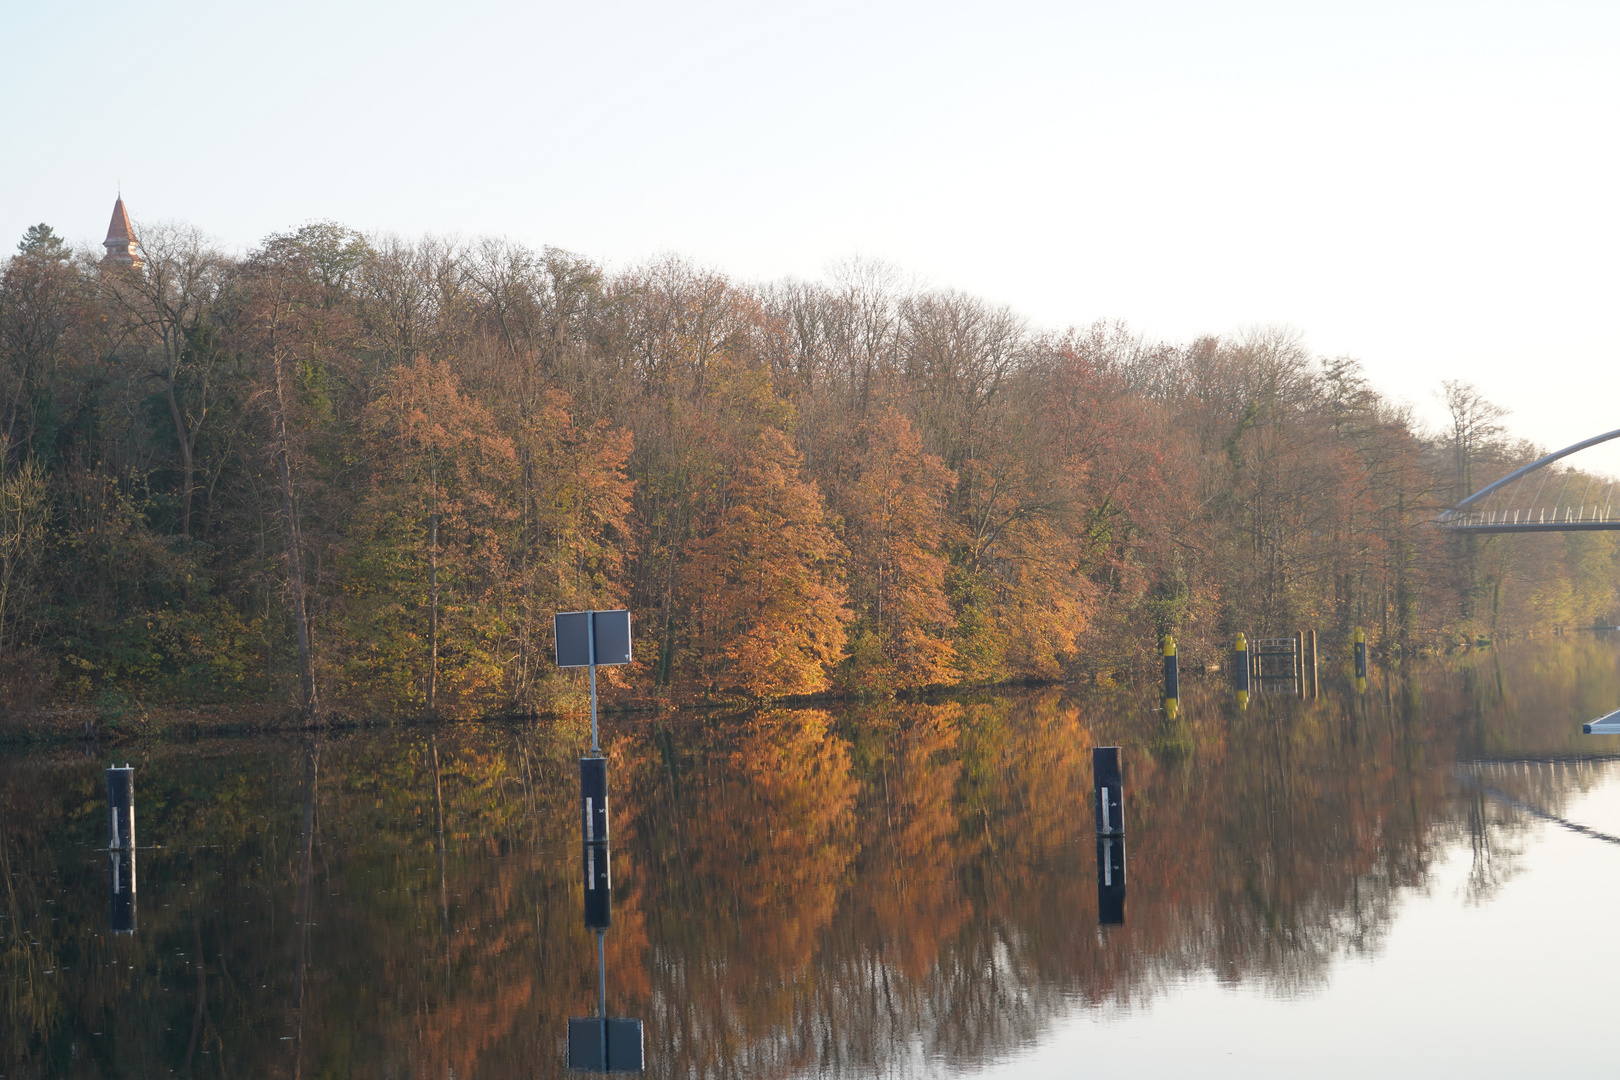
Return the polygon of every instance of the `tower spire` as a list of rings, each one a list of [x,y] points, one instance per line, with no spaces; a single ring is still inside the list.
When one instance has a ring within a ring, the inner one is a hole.
[[[107,236],[102,245],[108,250],[102,261],[103,266],[129,267],[138,268],[144,263],[130,248],[136,241],[128,213],[122,200],[121,189],[112,213]]]

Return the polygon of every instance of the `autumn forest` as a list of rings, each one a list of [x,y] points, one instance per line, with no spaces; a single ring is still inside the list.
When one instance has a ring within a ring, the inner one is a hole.
[[[244,256],[226,255],[188,225],[140,224],[141,267],[105,266],[36,225],[4,265],[0,306],[0,677],[14,703],[272,703],[314,716],[482,716],[542,712],[577,699],[579,681],[550,662],[553,611],[628,606],[636,623],[636,663],[603,674],[610,703],[740,702],[828,693],[887,695],[949,685],[1117,678],[1144,667],[1160,634],[1175,633],[1192,660],[1216,660],[1234,633],[1317,629],[1330,653],[1360,624],[1388,658],[1614,619],[1620,550],[1609,533],[1457,540],[1431,527],[1436,511],[1540,452],[1509,437],[1502,411],[1462,382],[1440,387],[1452,424],[1434,433],[1370,385],[1354,359],[1316,357],[1287,331],[1158,343],[1114,324],[1050,331],[970,294],[915,286],[885,265],[851,260],[820,281],[741,282],[674,257],[612,272],[582,256],[499,241],[398,240],[321,223],[269,238]]]

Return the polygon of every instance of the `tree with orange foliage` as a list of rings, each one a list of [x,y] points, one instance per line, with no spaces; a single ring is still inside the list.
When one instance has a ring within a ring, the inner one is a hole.
[[[956,477],[936,456],[924,452],[918,432],[904,415],[890,407],[876,418],[857,464],[858,476],[843,499],[852,596],[857,613],[848,671],[857,684],[907,688],[954,683],[959,679],[955,649],[947,634],[956,625],[945,587],[946,558],[940,553],[950,524],[946,501]]]
[[[488,409],[463,394],[447,363],[421,359],[395,370],[363,414],[363,449],[371,467],[370,482],[361,503],[346,560],[350,620],[348,673],[353,689],[374,700],[379,690],[399,702],[438,711],[445,691],[456,701],[488,705],[503,681],[501,589],[507,577],[501,533],[512,517],[509,494],[517,460],[511,439],[501,433]]]
[[[518,612],[514,633],[513,699],[516,704],[533,705],[537,684],[560,677],[548,651],[553,612],[617,606],[624,599],[621,584],[627,550],[633,483],[625,473],[633,442],[631,434],[601,421],[589,426],[576,425],[570,414],[571,401],[564,392],[549,389],[519,427],[515,442],[521,470],[520,521],[512,569],[516,584],[514,604]]]
[[[699,662],[708,691],[763,697],[818,692],[828,685],[827,672],[842,655],[849,615],[837,569],[844,550],[829,526],[819,488],[801,478],[799,457],[781,431],[766,427],[748,451],[737,453],[705,531],[691,546],[686,589],[693,610]]]

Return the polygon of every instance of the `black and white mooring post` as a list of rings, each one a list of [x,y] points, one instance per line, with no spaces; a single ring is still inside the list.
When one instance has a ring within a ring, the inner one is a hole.
[[[586,844],[607,844],[609,840],[609,818],[606,758],[602,757],[579,758],[582,826],[582,842]]]
[[[1096,841],[1098,914],[1099,925],[1122,925],[1125,920],[1126,876],[1125,838],[1099,836]]]
[[[1240,708],[1246,708],[1249,700],[1251,671],[1249,650],[1245,635],[1241,632],[1237,634],[1232,657],[1232,674],[1233,686]]]
[[[1119,747],[1093,747],[1094,803],[1097,836],[1119,836],[1124,834],[1123,807],[1123,791]]]
[[[1179,709],[1179,689],[1178,666],[1175,641],[1172,636],[1166,634],[1163,640],[1164,710],[1168,719],[1176,719]]]
[[[596,667],[629,664],[632,660],[630,613],[626,609],[605,611],[589,611],[558,613],[554,616],[554,633],[556,661],[559,667],[588,667],[590,674],[590,694],[592,753],[599,754],[597,710]]]
[[[133,933],[136,929],[136,843],[133,792],[133,769],[127,764],[121,767],[111,767],[106,770],[110,824],[109,850],[111,867],[110,890],[110,925],[113,933]]]

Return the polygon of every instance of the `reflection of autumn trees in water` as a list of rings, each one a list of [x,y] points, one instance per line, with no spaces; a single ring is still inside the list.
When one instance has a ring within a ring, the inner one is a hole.
[[[615,924],[607,939],[610,1010],[646,1019],[650,1070],[664,1076],[736,1076],[920,1071],[928,1063],[975,1063],[1006,1053],[1076,1006],[1142,1003],[1189,976],[1255,984],[1284,995],[1322,987],[1337,956],[1376,949],[1405,888],[1422,885],[1442,849],[1471,844],[1479,901],[1509,873],[1532,820],[1511,799],[1553,814],[1597,773],[1473,762],[1569,748],[1568,710],[1592,694],[1620,696],[1612,648],[1589,643],[1395,679],[1361,697],[1259,701],[1242,714],[1209,685],[1188,686],[1184,722],[1162,723],[1135,697],[1035,695],[633,723],[613,736]],[[302,743],[205,744],[135,760],[143,836],[165,848],[143,859],[139,934],[107,937],[105,865],[87,855],[104,828],[100,765],[77,758],[11,759],[4,764],[0,952],[8,1075],[100,1075],[178,1067],[269,1075],[562,1075],[564,1020],[593,1011],[594,944],[582,926],[574,742],[551,732],[459,727],[324,739],[315,771]],[[1125,747],[1130,887],[1125,925],[1098,930],[1093,860],[1089,747],[1116,742]],[[301,1011],[297,989],[300,889],[310,908]]]

